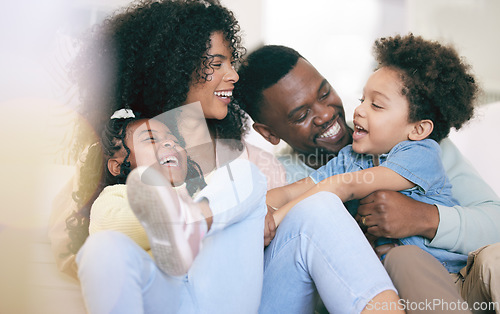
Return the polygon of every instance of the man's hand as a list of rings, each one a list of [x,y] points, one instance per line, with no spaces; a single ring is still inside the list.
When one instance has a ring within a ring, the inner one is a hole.
[[[436,206],[416,201],[409,197],[394,191],[377,191],[360,200],[360,204],[356,218],[362,228],[368,233],[377,237],[396,238],[401,238],[418,235],[431,239],[435,236],[439,223],[439,213]]]
[[[266,215],[265,219],[264,236],[264,246],[268,246],[274,237],[276,233],[276,227],[274,218],[272,213],[276,210],[272,209],[268,204],[267,209],[268,207],[268,212]]]

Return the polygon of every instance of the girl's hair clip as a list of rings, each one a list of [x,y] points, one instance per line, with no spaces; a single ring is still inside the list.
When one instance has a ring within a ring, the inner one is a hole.
[[[110,119],[120,119],[135,118],[135,116],[132,110],[130,109],[123,108],[114,112]]]

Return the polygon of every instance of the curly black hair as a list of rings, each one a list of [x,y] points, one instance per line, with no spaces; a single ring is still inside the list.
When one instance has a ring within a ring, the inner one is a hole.
[[[478,96],[479,88],[473,75],[470,71],[471,67],[459,56],[453,47],[444,45],[436,41],[426,40],[419,36],[415,36],[411,33],[405,36],[397,35],[393,37],[381,38],[374,42],[374,54],[378,64],[378,68],[385,67],[393,68],[400,73],[403,84],[402,95],[406,96],[410,105],[409,112],[409,123],[424,119],[430,119],[434,124],[434,129],[429,137],[439,142],[449,134],[451,128],[460,129],[462,125],[473,117],[475,102]]]
[[[232,12],[220,4],[218,0],[139,0],[114,14],[92,29],[83,42],[85,43],[72,66],[72,78],[78,84],[82,102],[81,113],[99,135],[107,119],[117,110],[125,108],[141,113],[143,117],[150,118],[180,106],[184,103],[191,83],[204,82],[213,71],[211,66],[212,58],[206,55],[211,46],[210,36],[215,32],[222,32],[230,46],[234,60],[238,61],[245,52],[241,42],[239,26]],[[236,139],[238,144],[246,130],[246,115],[237,105],[231,104],[226,118],[222,120],[207,121],[216,137]],[[77,141],[75,154],[90,143],[84,138]],[[238,145],[238,149],[242,150],[242,145]]]
[[[131,164],[129,158],[131,151],[126,144],[127,127],[133,122],[142,118],[138,118],[110,119],[106,124],[102,132],[100,141],[89,148],[86,158],[80,170],[80,178],[78,190],[73,193],[73,199],[77,203],[79,210],[74,212],[66,220],[66,225],[71,241],[68,246],[69,252],[76,254],[84,242],[88,235],[90,214],[91,206],[106,186],[117,184],[125,184],[129,173],[131,172]],[[187,156],[186,188],[191,196],[192,195],[206,186],[202,171],[199,165]],[[115,176],[109,170],[107,164],[109,159],[114,157],[122,148],[126,151],[126,155],[120,167],[120,173]],[[185,140],[177,134],[176,136],[180,146],[185,147]]]
[[[295,50],[286,46],[276,45],[265,45],[250,53],[242,62],[238,70],[238,73],[240,78],[233,92],[233,101],[246,111],[253,120],[257,122],[262,122],[260,114],[263,105],[265,105],[262,98],[262,94],[264,90],[272,86],[289,73],[295,66],[300,58],[304,58]]]

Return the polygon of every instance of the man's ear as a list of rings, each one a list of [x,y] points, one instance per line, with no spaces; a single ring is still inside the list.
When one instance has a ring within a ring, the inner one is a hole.
[[[425,120],[421,120],[415,123],[413,128],[408,136],[409,139],[415,141],[422,140],[426,138],[432,133],[433,129],[433,123],[431,120],[427,119]]]
[[[253,125],[254,130],[260,134],[269,142],[274,145],[276,145],[280,142],[280,138],[273,132],[271,128],[264,124],[259,123],[255,122]]]
[[[112,158],[108,160],[107,164],[109,172],[114,176],[118,176],[120,174],[121,170],[121,165],[123,161],[123,158]]]

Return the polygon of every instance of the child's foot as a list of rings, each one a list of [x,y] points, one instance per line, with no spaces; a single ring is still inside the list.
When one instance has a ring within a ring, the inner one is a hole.
[[[157,171],[151,168],[146,170],[138,168],[132,171],[127,178],[127,192],[130,205],[135,214],[145,229],[148,236],[152,252],[156,263],[161,270],[172,276],[179,276],[187,273],[200,249],[202,237],[206,231],[206,224],[198,206],[188,197],[180,196],[172,187],[169,181]]]

